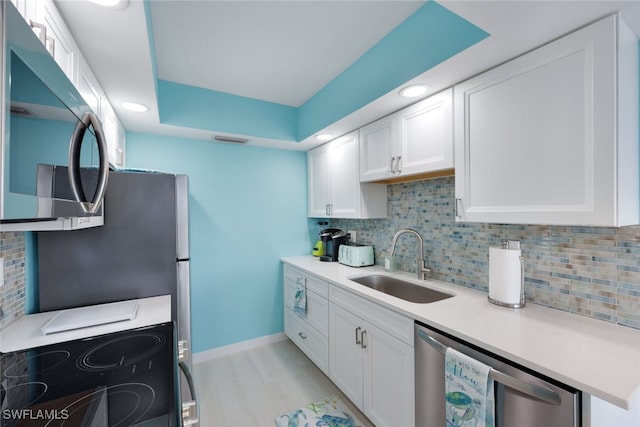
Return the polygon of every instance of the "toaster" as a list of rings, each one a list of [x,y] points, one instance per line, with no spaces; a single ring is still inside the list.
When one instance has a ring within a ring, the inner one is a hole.
[[[346,245],[340,245],[339,250],[338,259],[339,263],[353,267],[370,266],[374,264],[374,256],[373,247],[369,245],[363,245],[350,244]]]

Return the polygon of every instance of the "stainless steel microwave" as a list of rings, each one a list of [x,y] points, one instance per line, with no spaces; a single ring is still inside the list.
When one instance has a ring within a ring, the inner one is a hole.
[[[100,121],[15,8],[11,2],[2,2],[1,9],[4,30],[1,54],[3,83],[0,88],[2,131],[0,189],[0,231],[34,231],[84,228],[103,225],[102,202],[108,179],[109,165],[106,144]]]

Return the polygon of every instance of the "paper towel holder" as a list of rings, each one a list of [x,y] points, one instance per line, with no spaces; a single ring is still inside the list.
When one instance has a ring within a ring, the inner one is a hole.
[[[526,304],[524,292],[524,257],[520,255],[521,273],[521,284],[520,301],[517,303],[507,303],[494,299],[489,296],[487,297],[489,302],[496,305],[503,307],[512,308],[516,309],[524,307]],[[502,240],[502,249],[520,249],[520,241],[514,240]]]

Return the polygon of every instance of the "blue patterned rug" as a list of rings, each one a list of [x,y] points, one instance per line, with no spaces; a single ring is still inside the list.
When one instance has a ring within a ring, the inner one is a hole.
[[[362,422],[354,415],[350,411],[337,395],[332,395],[320,401],[312,403],[294,411],[279,416],[275,421],[277,427],[358,427],[363,427]]]

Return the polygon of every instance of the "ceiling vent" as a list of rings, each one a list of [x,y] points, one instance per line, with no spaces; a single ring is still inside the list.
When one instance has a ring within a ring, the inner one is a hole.
[[[15,114],[23,116],[31,116],[31,112],[27,109],[22,107],[11,105],[10,110],[11,114]]]
[[[248,139],[246,138],[237,137],[220,135],[215,135],[213,139],[216,141],[226,142],[239,143],[244,143],[248,142]]]

